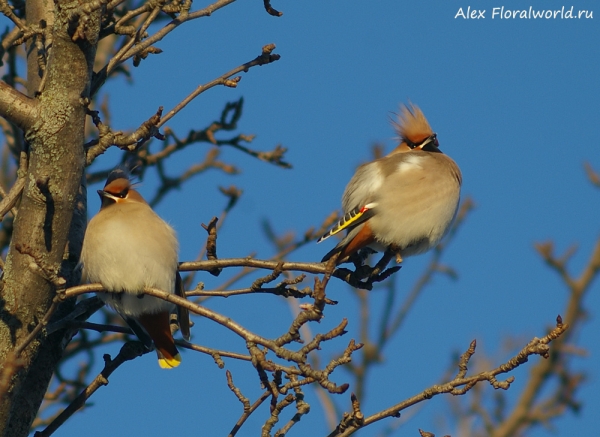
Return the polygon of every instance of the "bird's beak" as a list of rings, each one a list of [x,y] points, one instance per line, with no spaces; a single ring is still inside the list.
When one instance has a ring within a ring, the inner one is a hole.
[[[418,147],[422,149],[426,147],[428,145],[433,146],[436,144],[430,144],[435,141],[436,137],[436,134],[434,134],[430,136],[420,145]]]
[[[101,204],[101,208],[103,208],[116,203],[123,200],[116,197],[112,194],[104,190],[97,190],[98,195],[100,196]]]
[[[430,137],[427,138],[419,147],[419,148],[423,148],[429,144],[431,143],[432,139],[431,135]]]
[[[418,147],[419,149],[430,152],[441,152],[439,149],[439,144],[437,140],[437,134],[434,133],[421,143]]]

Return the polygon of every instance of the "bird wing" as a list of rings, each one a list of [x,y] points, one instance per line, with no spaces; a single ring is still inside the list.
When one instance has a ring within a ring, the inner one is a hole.
[[[384,182],[384,176],[378,159],[372,162],[361,165],[357,170],[345,189],[342,199],[342,204],[344,211],[344,217],[328,232],[321,237],[318,242],[338,233],[343,230],[347,230],[348,234],[330,251],[323,257],[322,261],[326,261],[335,254],[343,251],[345,247],[351,243],[360,233],[363,228],[365,223],[376,214],[377,200],[377,194]]]
[[[318,239],[317,242],[318,243],[336,234],[345,229],[351,229],[363,223],[374,215],[374,211],[373,209],[376,205],[376,203],[372,203],[362,206],[358,206],[343,216],[334,227]]]
[[[321,262],[325,262],[329,260],[332,256],[343,251],[343,250],[359,233],[361,229],[360,227],[355,227],[349,230],[348,228],[348,233],[343,239],[339,241],[337,245],[332,249],[322,258]]]
[[[130,328],[142,343],[147,350],[152,350],[154,346],[153,345],[153,340],[147,332],[136,319],[120,314],[121,316],[126,322]]]
[[[384,184],[385,175],[382,169],[382,159],[364,164],[359,167],[356,172],[347,185],[342,198],[342,206],[345,214],[350,212],[357,208],[361,208],[371,203],[376,202],[377,195]]]
[[[188,341],[190,340],[190,325],[189,310],[181,306],[177,305],[177,312],[179,327],[182,335],[185,340]],[[182,280],[179,272],[176,272],[176,277],[175,294],[180,297],[186,299],[185,293]]]
[[[344,215],[332,229],[319,238],[318,243],[343,230],[352,231],[372,217],[376,212],[375,208],[378,204],[374,201],[377,191],[382,187],[384,177],[377,160],[369,163],[361,165],[357,170],[345,189],[342,199],[342,203]],[[347,237],[342,240],[346,241]]]

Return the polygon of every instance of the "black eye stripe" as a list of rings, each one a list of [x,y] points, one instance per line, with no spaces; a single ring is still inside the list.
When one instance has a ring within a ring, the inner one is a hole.
[[[111,197],[123,199],[127,197],[128,193],[128,189],[125,189],[119,192],[104,191],[104,193],[105,193]]]
[[[432,135],[426,138],[418,144],[413,142],[406,138],[404,138],[404,140],[411,150],[419,147],[423,145],[425,143],[429,141],[430,141],[437,147],[439,143],[438,142],[436,133],[433,133]]]

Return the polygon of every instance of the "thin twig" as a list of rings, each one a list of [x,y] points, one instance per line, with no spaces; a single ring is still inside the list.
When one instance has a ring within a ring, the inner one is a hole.
[[[113,359],[107,354],[104,355],[105,366],[98,376],[92,382],[64,411],[43,430],[35,433],[33,437],[49,437],[70,417],[78,410],[83,407],[86,401],[103,385],[107,385],[109,376],[121,365],[127,361],[132,360],[148,352],[140,342],[135,341],[125,343],[122,347],[118,355]]]
[[[461,369],[457,377],[443,385],[435,385],[414,396],[366,418],[360,427],[351,423],[343,423],[331,433],[329,437],[343,437],[351,435],[361,427],[365,426],[388,417],[399,417],[400,412],[411,406],[429,399],[439,394],[448,393],[455,395],[461,395],[465,393],[481,381],[487,381],[495,388],[508,389],[515,378],[511,376],[504,381],[497,381],[496,376],[509,372],[528,361],[529,357],[533,355],[539,355],[546,359],[549,355],[549,343],[558,338],[568,329],[568,324],[563,324],[560,315],[557,319],[556,326],[549,334],[542,338],[534,338],[514,357],[496,368],[470,377],[459,377],[463,374]],[[462,356],[465,361],[461,366],[465,367],[467,362],[472,356],[472,350]],[[468,349],[474,349],[474,342]]]
[[[17,211],[15,205],[19,200],[24,188],[25,182],[25,177],[18,177],[13,186],[8,193],[3,198],[0,202],[0,220],[2,220],[8,211],[11,211],[15,218],[17,214]]]
[[[267,389],[252,405],[249,410],[245,410],[232,429],[227,437],[234,437],[245,422],[254,411],[267,399],[271,396],[271,392]]]
[[[241,77],[230,79],[234,75],[241,72],[246,72],[252,67],[265,65],[276,61],[280,59],[280,55],[272,53],[275,48],[275,44],[268,44],[263,47],[261,55],[260,55],[253,60],[245,63],[237,67],[209,82],[196,88],[189,96],[184,99],[170,111],[167,112],[157,127],[159,127],[163,125],[192,101],[196,97],[205,91],[213,87],[220,85],[224,85],[230,87],[236,87]]]

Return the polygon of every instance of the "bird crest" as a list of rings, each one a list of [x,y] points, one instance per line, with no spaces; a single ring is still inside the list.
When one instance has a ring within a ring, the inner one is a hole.
[[[119,179],[123,179],[129,182],[130,180],[130,172],[126,168],[122,166],[118,166],[110,172],[108,176],[105,184],[105,188],[109,186],[114,181]]]
[[[98,191],[101,197],[103,207],[105,207],[115,203],[121,203],[131,201],[146,203],[138,192],[133,189],[133,184],[131,183],[129,171],[124,166],[120,166],[111,171],[111,172],[108,176],[103,190]]]
[[[406,142],[409,144],[418,144],[434,134],[434,133],[420,108],[410,102],[409,105],[402,105],[400,109],[400,114],[398,114],[398,121],[392,121],[395,130],[401,142]]]

